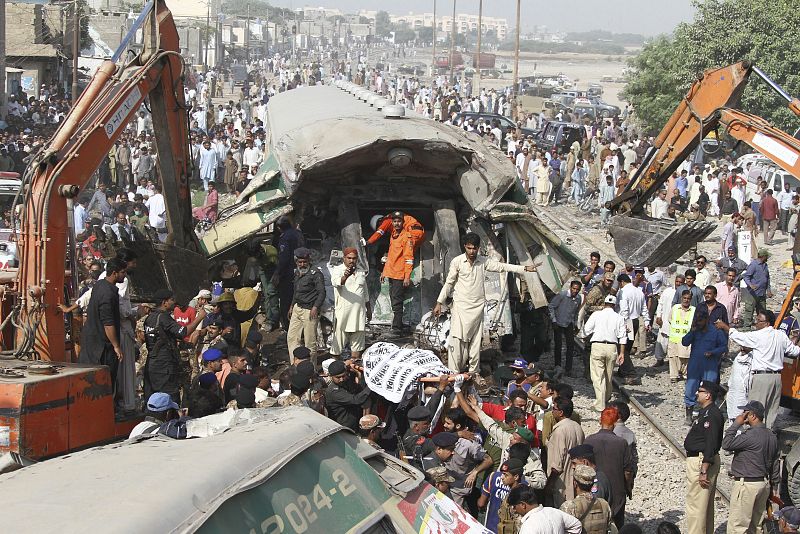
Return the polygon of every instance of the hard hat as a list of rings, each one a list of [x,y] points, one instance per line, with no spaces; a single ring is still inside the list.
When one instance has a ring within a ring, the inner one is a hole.
[[[380,221],[384,218],[384,215],[383,215],[378,214],[373,216],[370,220],[370,225],[374,232],[376,230]]]

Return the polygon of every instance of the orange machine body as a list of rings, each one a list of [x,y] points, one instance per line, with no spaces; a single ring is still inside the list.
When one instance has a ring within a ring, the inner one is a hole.
[[[0,370],[10,369],[18,371],[22,376],[18,377],[0,376],[0,452],[14,452],[29,458],[39,460],[126,437],[138,421],[120,422],[115,421],[110,374],[107,367],[75,364],[59,365],[55,374],[33,374],[17,361],[1,361]]]

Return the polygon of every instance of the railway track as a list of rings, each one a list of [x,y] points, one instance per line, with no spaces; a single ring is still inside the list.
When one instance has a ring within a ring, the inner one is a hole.
[[[637,399],[635,394],[628,389],[614,377],[612,380],[615,387],[623,397],[627,399],[630,405],[642,418],[668,448],[669,448],[685,462],[686,458],[686,453],[681,441],[666,428],[658,422],[658,418],[653,414]],[[609,242],[595,240],[590,241],[583,237],[581,229],[577,226],[572,226],[542,210],[537,210],[536,215],[544,221],[570,233],[573,239],[582,241],[590,250],[598,250],[604,258],[611,257],[619,266],[624,264],[616,254]],[[731,503],[729,491],[717,485],[716,492],[727,506]],[[577,338],[576,343],[581,349],[585,351],[585,344]],[[567,218],[570,223],[574,219]]]

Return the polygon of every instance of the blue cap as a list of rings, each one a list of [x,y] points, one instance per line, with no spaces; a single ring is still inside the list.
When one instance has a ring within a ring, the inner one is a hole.
[[[528,362],[524,359],[520,358],[517,358],[508,366],[512,368],[524,369],[528,366]]]
[[[215,348],[211,348],[202,353],[202,357],[203,361],[207,361],[207,362],[219,360],[223,357],[223,352]]]
[[[147,409],[152,412],[163,412],[172,409],[179,410],[179,405],[172,400],[169,394],[162,392],[156,392],[151,395],[147,403]]]

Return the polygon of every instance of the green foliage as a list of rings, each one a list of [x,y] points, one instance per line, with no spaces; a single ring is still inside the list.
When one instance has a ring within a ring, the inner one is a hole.
[[[566,39],[568,41],[592,42],[599,41],[611,42],[617,44],[629,46],[641,46],[645,41],[645,37],[639,34],[625,33],[614,33],[610,31],[600,30],[594,30],[585,32],[572,32],[567,34]]]
[[[375,19],[376,35],[381,36],[388,36],[392,30],[392,26],[388,12],[384,11],[377,11]]]
[[[644,128],[651,133],[661,129],[694,80],[704,71],[745,60],[749,60],[766,72],[791,95],[800,95],[800,14],[795,0],[695,0],[696,15],[693,22],[679,25],[671,37],[660,37],[645,45],[641,53],[629,62],[631,69],[623,96],[632,103]],[[783,130],[793,132],[800,123],[795,115],[788,110],[784,101],[753,75],[742,97],[741,108],[746,111],[764,117]]]
[[[418,38],[423,42],[432,42],[433,38],[433,28],[429,26],[419,28],[418,32]]]
[[[597,42],[585,43],[580,45],[573,43],[556,43],[540,41],[528,41],[520,40],[520,50],[524,52],[547,53],[590,53],[610,55],[624,55],[625,51],[624,47],[617,44],[605,42]],[[509,41],[502,43],[499,47],[500,50],[514,50],[515,46],[514,41]]]

